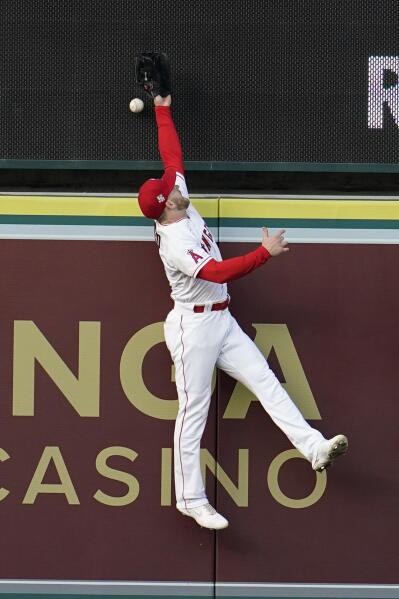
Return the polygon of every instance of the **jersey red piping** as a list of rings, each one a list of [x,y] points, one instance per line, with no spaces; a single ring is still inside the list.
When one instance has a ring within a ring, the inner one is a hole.
[[[198,265],[194,272],[192,276],[194,278],[196,278],[198,274],[202,267],[206,264],[211,260],[214,259],[210,256],[208,256],[203,262]]]

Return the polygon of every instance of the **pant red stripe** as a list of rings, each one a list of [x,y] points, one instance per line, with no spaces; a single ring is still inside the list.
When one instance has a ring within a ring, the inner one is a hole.
[[[179,456],[181,468],[182,478],[182,497],[185,504],[187,510],[187,504],[184,495],[184,474],[181,453],[181,439],[187,407],[188,401],[188,395],[186,386],[186,382],[184,364],[183,357],[184,355],[183,330],[182,322],[183,316],[181,316],[180,329],[181,327],[181,336],[182,352],[181,356],[183,377],[184,383],[184,391],[186,396],[186,400],[184,410],[179,438]]]

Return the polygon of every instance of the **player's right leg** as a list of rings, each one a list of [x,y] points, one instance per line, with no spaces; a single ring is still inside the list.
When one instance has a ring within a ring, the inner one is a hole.
[[[175,378],[178,395],[179,405],[174,434],[174,457],[176,500],[177,509],[184,514],[192,517],[202,526],[210,528],[225,528],[228,522],[209,505],[201,473],[200,458],[200,443],[206,423],[212,392],[212,376],[223,337],[222,328],[216,324],[219,315],[213,313],[197,314],[190,312],[173,310],[165,321],[165,339],[175,365]]]
[[[264,408],[279,428],[284,432],[291,442],[311,463],[315,470],[323,470],[337,457],[346,451],[348,442],[344,435],[339,435],[330,440],[326,440],[318,430],[310,426],[269,367],[267,361],[251,339],[241,329],[235,319],[231,316],[231,325],[217,362],[217,366],[242,383],[258,398]]]

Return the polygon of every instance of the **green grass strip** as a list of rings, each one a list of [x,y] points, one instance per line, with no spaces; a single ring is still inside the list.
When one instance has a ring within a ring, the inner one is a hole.
[[[6,593],[4,594],[0,593],[0,599],[64,599],[68,597],[72,599],[145,599],[209,599],[209,595],[203,596],[195,596],[173,595],[161,594],[153,596],[147,595],[126,594],[120,595],[108,594],[104,595],[92,594],[85,594],[63,593],[58,594],[34,593],[30,594],[24,593]],[[262,599],[260,596],[252,597],[243,590],[239,597],[243,599]],[[227,596],[221,596],[216,593],[216,598],[225,599],[237,599],[237,595],[229,597]],[[339,599],[352,599],[356,596],[349,593],[346,597],[340,595]],[[268,595],[267,599],[282,599],[282,596],[269,597]],[[290,595],[291,599],[295,599],[295,594],[294,590],[292,595]],[[312,599],[326,599],[321,597],[312,597]],[[306,599],[306,598],[301,595],[301,599]],[[355,595],[360,598],[362,595]]]
[[[112,594],[92,594],[88,593],[86,594],[64,593],[55,594],[39,593],[8,593],[2,594],[0,591],[0,599],[64,599],[66,598],[75,599],[127,599],[131,598],[138,599],[162,599],[163,596],[166,599],[174,599],[172,595],[159,595],[153,596],[147,595],[125,594],[121,595],[121,594],[116,595]],[[198,597],[178,595],[176,599],[204,599],[204,597]]]
[[[399,229],[399,220],[379,219],[368,220],[364,219],[312,219],[270,218],[266,216],[262,218],[236,218],[224,217],[220,219],[214,217],[206,218],[207,224],[212,227],[241,228],[258,228],[264,226],[276,228],[339,229]],[[144,217],[137,216],[127,217],[101,216],[82,216],[26,215],[0,215],[0,224],[11,225],[76,225],[101,226],[148,227],[153,226],[153,221]]]
[[[65,593],[52,594],[42,593],[6,593],[4,594],[0,592],[0,599],[64,599],[66,598],[75,599],[127,599],[131,598],[138,599],[205,599],[209,599],[209,595],[199,596],[185,596],[180,594],[175,596],[167,594],[162,595],[162,594],[152,596],[150,595],[140,595],[133,592],[130,594],[93,594],[89,593],[85,594]]]
[[[102,226],[140,226],[153,227],[153,221],[144,217],[135,216],[129,217],[99,216],[73,216],[35,215],[0,215],[0,224],[14,224],[37,225],[79,225]],[[206,219],[208,225],[212,227],[218,227],[218,218],[213,217]]]
[[[352,219],[313,219],[269,218],[266,216],[263,218],[239,218],[221,217],[219,227],[244,228],[258,228],[263,226],[283,228],[297,228],[320,229],[328,228],[343,229],[399,229],[399,220],[394,220],[376,219],[372,220]]]
[[[35,215],[0,215],[0,224],[16,224],[39,225],[83,225],[106,226],[151,226],[153,222],[143,217],[124,217],[102,216],[81,216],[79,215],[73,216]]]

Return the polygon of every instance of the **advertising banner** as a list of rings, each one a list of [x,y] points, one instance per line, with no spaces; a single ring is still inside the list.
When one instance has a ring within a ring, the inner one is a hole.
[[[0,335],[1,349],[0,372],[0,512],[2,516],[0,593],[36,580],[36,592],[45,593],[45,582],[76,585],[79,591],[89,582],[117,594],[120,583],[131,595],[311,596],[315,584],[319,596],[327,596],[323,585],[344,585],[336,596],[384,596],[381,585],[398,585],[396,545],[398,477],[396,471],[397,424],[398,243],[394,240],[399,219],[392,202],[378,199],[384,216],[377,225],[371,199],[363,202],[362,228],[374,241],[363,242],[338,239],[341,231],[360,230],[349,199],[336,201],[336,212],[322,215],[316,203],[312,214],[308,197],[277,208],[272,200],[196,200],[199,209],[221,217],[213,221],[225,259],[254,249],[261,236],[259,221],[287,219],[288,239],[307,229],[314,234],[290,244],[291,251],[229,286],[232,313],[255,342],[308,421],[327,437],[343,432],[349,437],[349,453],[326,472],[316,474],[269,418],[258,401],[240,384],[218,371],[208,422],[202,444],[202,463],[209,499],[230,521],[229,528],[216,534],[201,528],[175,510],[172,462],[173,429],[177,406],[173,367],[163,339],[163,322],[172,305],[156,244],[133,233],[130,240],[107,238],[106,223],[85,239],[70,238],[64,222],[44,225],[33,218],[36,213],[55,218],[40,198],[26,196],[18,214],[8,214],[8,229],[3,228],[0,243]],[[113,198],[102,198],[105,221],[112,212]],[[99,201],[94,198],[92,206],[75,218],[86,218]],[[240,219],[245,215],[245,235],[240,239]],[[149,227],[144,218],[131,227]],[[292,584],[303,585],[301,593],[290,588]],[[391,231],[388,243],[380,231]]]

